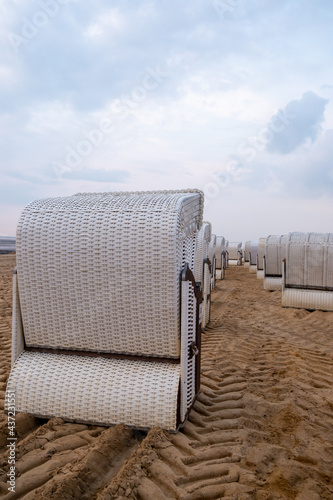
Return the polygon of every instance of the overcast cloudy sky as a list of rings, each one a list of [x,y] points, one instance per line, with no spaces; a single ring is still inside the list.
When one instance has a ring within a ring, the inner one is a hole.
[[[0,176],[0,235],[15,235],[17,221],[24,206],[34,199],[90,191],[173,189],[196,187],[205,191],[205,219],[212,222],[214,232],[233,240],[244,240],[293,231],[332,231],[333,195],[333,4],[331,0],[130,0],[82,2],[71,0],[2,0],[0,7],[0,129],[1,153]]]

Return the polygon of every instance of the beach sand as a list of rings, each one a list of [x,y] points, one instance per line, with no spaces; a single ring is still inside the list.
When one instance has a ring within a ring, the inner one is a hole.
[[[56,418],[46,421],[24,414],[17,414],[16,493],[8,493],[6,474],[8,470],[7,419],[3,412],[4,391],[10,368],[11,332],[12,273],[16,255],[0,256],[0,406],[0,497],[7,499],[103,500],[133,498],[148,500],[176,499],[191,500],[224,498],[237,500],[258,499],[328,500],[333,498],[332,458],[333,454],[333,313],[281,308],[281,291],[265,292],[260,281],[245,268],[227,268],[225,281],[218,281],[212,295],[211,321],[202,338],[202,365],[201,392],[183,430],[174,435],[155,428],[146,433],[132,431],[122,424],[109,428],[68,423]]]

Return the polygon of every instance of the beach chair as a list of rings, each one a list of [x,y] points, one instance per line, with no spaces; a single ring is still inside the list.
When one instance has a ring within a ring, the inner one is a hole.
[[[249,257],[249,273],[254,274],[256,274],[257,270],[257,264],[258,244],[258,240],[251,240],[250,244]]]
[[[201,287],[203,297],[202,308],[202,319],[201,324],[203,330],[208,323],[210,318],[211,296],[211,286],[212,266],[208,256],[209,250],[209,244],[211,240],[211,224],[208,222],[203,222],[201,227],[196,236],[195,258],[194,273],[195,280]]]
[[[134,428],[146,429],[156,426],[175,432],[184,422],[199,390],[200,382],[200,334],[199,311],[202,300],[201,291],[194,278],[194,264],[196,235],[202,224],[203,196],[198,190],[189,191],[83,194],[35,201],[26,207],[19,221],[17,233],[17,266],[14,282],[12,365],[6,393],[15,392],[16,412],[26,412],[42,418],[60,417],[67,421],[104,425],[123,423]]]
[[[266,242],[264,260],[264,289],[268,291],[282,290],[282,263],[286,255],[286,247],[288,235],[276,236],[278,235],[271,235],[266,238]]]
[[[229,242],[228,248],[229,256],[228,265],[231,266],[241,266],[242,264],[242,243],[240,242]]]
[[[333,311],[333,233],[290,233],[289,235],[283,269],[282,305],[286,307],[304,308],[314,310]]]
[[[259,238],[258,244],[257,261],[257,279],[264,279],[264,259],[266,244],[266,238]]]
[[[225,238],[222,236],[217,236],[216,239],[216,253],[215,251],[216,259],[216,279],[221,280],[223,280],[225,276],[226,260],[225,242]]]
[[[211,289],[213,290],[215,287],[215,281],[216,275],[215,277],[216,269],[216,259],[215,255],[216,247],[216,235],[212,234],[211,240],[209,244],[208,253],[208,257],[210,261],[211,265],[212,272],[211,273]]]
[[[251,241],[246,241],[244,247],[243,257],[244,265],[245,268],[249,268],[250,266],[250,255],[251,245]]]

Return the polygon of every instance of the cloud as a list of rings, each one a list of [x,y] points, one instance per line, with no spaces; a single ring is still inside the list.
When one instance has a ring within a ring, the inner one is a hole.
[[[279,124],[277,128],[276,123],[279,117],[278,114],[274,115],[269,124],[268,129],[275,131],[267,145],[267,150],[272,153],[289,154],[308,140],[314,142],[321,131],[321,124],[324,119],[325,106],[329,101],[310,91],[303,94],[301,100],[293,100],[288,103],[282,111],[283,115],[287,118],[283,127]]]

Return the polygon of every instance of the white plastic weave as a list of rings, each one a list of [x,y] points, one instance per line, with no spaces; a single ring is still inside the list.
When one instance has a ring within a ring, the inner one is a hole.
[[[139,428],[150,428],[156,426],[169,430],[176,430],[177,422],[177,401],[179,385],[180,368],[179,364],[87,357],[29,352],[24,351],[18,358],[8,380],[8,390],[16,392],[16,412],[26,412],[40,417],[49,418],[59,415],[66,420],[108,425],[120,423]]]
[[[154,356],[180,357],[180,289],[179,276],[186,260],[193,271],[193,248],[195,233],[202,223],[202,193],[195,191],[175,192],[81,194],[70,197],[45,199],[31,203],[24,211],[18,224],[17,241],[17,265],[24,333],[27,346],[98,351]],[[131,271],[124,273],[124,265]]]

